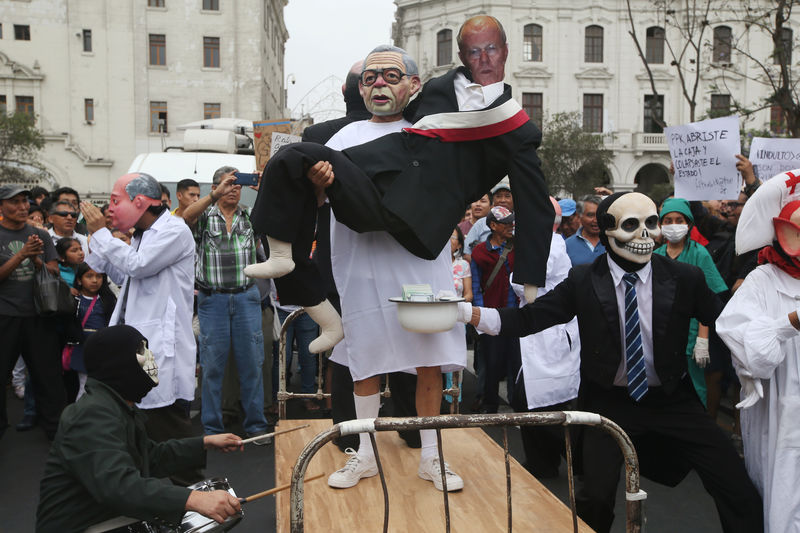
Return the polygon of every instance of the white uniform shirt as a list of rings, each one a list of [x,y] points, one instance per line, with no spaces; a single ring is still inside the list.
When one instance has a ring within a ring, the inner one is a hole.
[[[92,234],[92,250],[86,261],[95,271],[107,273],[111,279],[122,287],[117,303],[110,321],[110,325],[118,324],[127,281],[130,277],[124,322],[138,330],[145,337],[158,365],[159,384],[145,396],[139,406],[145,410],[171,405],[179,398],[190,401],[194,400],[195,378],[196,346],[192,328],[192,315],[194,279],[195,245],[191,231],[183,220],[165,211],[141,237],[135,237],[131,245],[113,237],[108,229],[104,228]]]
[[[577,317],[567,323],[556,325],[537,333],[520,339],[520,347],[522,364],[521,369],[524,379],[528,408],[532,409],[555,405],[577,397],[580,381],[580,343]],[[547,265],[545,287],[539,288],[537,297],[544,295],[566,278],[572,265],[566,250],[564,239],[559,234],[553,233]],[[520,308],[526,304],[523,285],[512,283],[515,292],[520,299]]]
[[[800,336],[788,319],[788,314],[798,309],[800,290],[800,280],[793,278],[775,266],[768,264],[760,266],[750,273],[728,303],[716,322],[716,330],[731,350],[734,367],[742,379],[758,379],[763,387],[763,398],[754,405],[741,410],[741,424],[746,467],[750,476],[763,498],[765,518],[765,531],[776,532],[797,531],[800,512],[800,494],[795,487],[800,476],[800,425],[796,422],[800,409]]]
[[[466,348],[463,327],[458,324],[448,332],[433,334],[412,333],[403,329],[397,319],[397,304],[387,301],[391,297],[401,296],[403,284],[430,283],[435,295],[439,290],[454,291],[449,241],[435,260],[424,260],[411,254],[386,232],[356,233],[340,223],[331,215],[331,260],[333,275],[340,298],[345,336],[343,341],[335,346],[331,358],[335,362],[348,366],[354,380],[360,380],[384,373],[398,371],[414,372],[415,367],[441,366],[443,372],[459,370],[466,365]],[[326,146],[340,150],[363,143],[410,126],[409,122],[402,120],[389,123],[355,122],[348,125],[330,139]]]
[[[635,284],[644,359],[648,386],[660,386],[661,384],[654,367],[653,346],[652,307],[653,303],[652,278],[652,264],[648,261],[643,267],[636,272],[638,279]],[[622,278],[626,272],[607,255],[607,259],[615,288],[620,327],[621,351],[621,362],[614,380],[614,385],[628,387],[625,347],[625,294],[626,286]]]

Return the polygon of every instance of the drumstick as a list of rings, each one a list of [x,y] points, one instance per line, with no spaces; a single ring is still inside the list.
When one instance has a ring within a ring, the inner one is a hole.
[[[305,428],[310,426],[310,424],[303,425],[288,429],[257,436],[242,440],[240,444],[246,444],[269,437]]]
[[[285,485],[264,491],[244,498],[238,498],[241,503],[247,503],[261,498],[290,488],[292,484],[285,484]],[[313,476],[305,478],[304,482],[308,482],[319,478],[324,476],[324,473],[320,473],[320,474]]]

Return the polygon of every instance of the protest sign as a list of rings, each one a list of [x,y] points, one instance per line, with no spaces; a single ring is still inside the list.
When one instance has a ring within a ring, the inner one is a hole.
[[[674,167],[675,196],[689,200],[720,200],[737,198],[741,184],[741,177],[735,167],[736,161],[735,154],[740,153],[739,121],[738,116],[731,116],[665,128],[664,132],[666,137]]]
[[[266,164],[272,154],[270,147],[272,140],[272,133],[276,132],[289,134],[291,131],[291,123],[290,119],[279,119],[273,121],[253,122],[253,126],[255,141],[254,149],[256,158],[256,167],[259,172],[263,171]]]
[[[276,153],[278,149],[285,145],[295,143],[301,141],[301,136],[293,135],[285,133],[281,133],[273,131],[271,135],[271,143],[269,155],[270,158]]]
[[[800,168],[800,139],[770,138],[755,137],[752,141],[749,158],[755,168],[757,177],[763,181],[783,172]]]

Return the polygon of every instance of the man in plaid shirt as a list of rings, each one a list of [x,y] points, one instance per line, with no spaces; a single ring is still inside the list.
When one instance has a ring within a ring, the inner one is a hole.
[[[206,435],[225,433],[222,412],[222,382],[229,350],[232,346],[240,382],[240,400],[245,413],[244,428],[249,436],[266,433],[268,425],[263,410],[264,401],[262,368],[264,353],[259,290],[252,281],[243,274],[244,267],[257,262],[256,255],[257,239],[251,224],[249,211],[240,204],[241,186],[234,184],[236,168],[225,166],[215,171],[211,193],[186,208],[182,216],[192,228],[197,245],[196,284],[198,288],[198,314],[200,325],[200,361],[202,369],[202,421]]]

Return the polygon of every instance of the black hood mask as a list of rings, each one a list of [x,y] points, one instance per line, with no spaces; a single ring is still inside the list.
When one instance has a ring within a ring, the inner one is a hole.
[[[92,334],[87,340],[84,346],[84,358],[88,376],[102,382],[113,389],[125,400],[137,403],[157,384],[143,368],[137,358],[137,353],[147,341],[137,329],[127,325],[117,325],[102,329]]]

